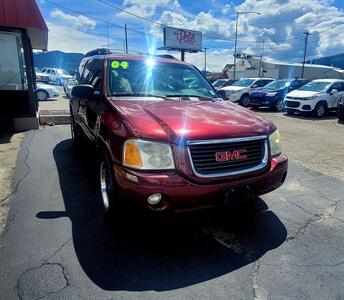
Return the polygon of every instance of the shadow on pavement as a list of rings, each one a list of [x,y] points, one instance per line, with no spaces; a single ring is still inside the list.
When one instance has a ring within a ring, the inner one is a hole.
[[[165,291],[201,283],[241,268],[257,260],[266,252],[279,246],[285,241],[287,234],[285,227],[274,213],[268,210],[266,204],[260,199],[256,210],[253,214],[244,218],[238,218],[231,214],[219,218],[219,215],[210,213],[205,216],[181,217],[165,219],[133,215],[124,217],[120,225],[109,225],[102,219],[95,166],[89,163],[94,160],[93,154],[85,153],[80,157],[73,151],[71,140],[65,140],[57,145],[53,152],[58,171],[66,212],[40,212],[36,217],[46,219],[68,216],[72,222],[72,234],[75,251],[82,268],[90,279],[98,286],[105,290],[144,291],[148,290]],[[226,247],[214,239],[211,232],[226,243],[231,247]]]

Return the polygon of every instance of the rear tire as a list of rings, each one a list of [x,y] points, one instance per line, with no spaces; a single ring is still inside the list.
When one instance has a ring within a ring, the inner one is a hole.
[[[240,102],[239,102],[241,106],[246,107],[248,107],[250,104],[250,100],[248,95],[247,94],[243,95],[240,99]]]
[[[319,102],[316,106],[314,110],[313,111],[313,116],[317,118],[321,118],[325,116],[327,108],[327,105],[323,102]]]
[[[73,143],[73,145],[75,148],[79,148],[82,143],[82,137],[78,129],[76,124],[75,123],[74,119],[71,113],[70,125],[71,123],[71,135]]]
[[[45,101],[49,99],[49,94],[44,90],[41,89],[36,91],[36,96],[38,101]]]

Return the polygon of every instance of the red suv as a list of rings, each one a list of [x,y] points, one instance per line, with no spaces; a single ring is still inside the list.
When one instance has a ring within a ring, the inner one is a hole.
[[[191,65],[175,59],[123,55],[91,53],[84,58],[80,67],[81,78],[79,84],[73,88],[70,102],[72,135],[74,143],[78,146],[84,137],[97,146],[99,157],[100,189],[103,207],[106,214],[114,212],[124,203],[139,203],[153,211],[185,212],[214,207],[237,201],[243,201],[271,191],[282,185],[287,175],[287,157],[281,153],[279,133],[274,125],[253,112],[232,103],[223,101],[198,69]]]

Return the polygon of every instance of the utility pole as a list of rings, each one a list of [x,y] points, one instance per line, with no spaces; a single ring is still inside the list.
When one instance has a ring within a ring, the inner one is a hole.
[[[235,41],[234,58],[234,64],[233,77],[235,80],[236,76],[236,64],[237,48],[237,34],[238,22],[239,12],[237,12],[236,15],[236,24],[235,37]]]
[[[127,26],[125,23],[125,53],[128,53],[128,43],[127,30]]]
[[[265,31],[262,36],[262,52],[260,58],[259,73],[259,77],[262,77],[263,71],[263,62],[264,52],[265,48],[264,50],[265,36]]]
[[[233,77],[235,80],[236,74],[236,63],[237,49],[237,45],[238,23],[238,19],[240,14],[254,14],[261,15],[261,13],[260,12],[252,11],[246,11],[244,12],[236,12],[236,24],[235,37],[235,41],[234,58],[234,68]]]
[[[204,70],[206,76],[207,68],[207,49],[209,48],[205,47],[204,48],[205,55],[204,60]]]
[[[304,32],[305,36],[305,45],[304,49],[303,62],[302,69],[301,78],[305,77],[304,76],[304,71],[306,56],[307,48],[308,38],[310,34],[309,31],[306,31]]]
[[[108,27],[109,23],[107,21],[106,24],[107,28],[106,26],[107,32],[107,45],[108,51],[110,49],[109,42],[109,31]]]

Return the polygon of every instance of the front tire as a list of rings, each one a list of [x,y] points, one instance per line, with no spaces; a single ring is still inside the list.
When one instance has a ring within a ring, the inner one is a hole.
[[[283,109],[284,104],[283,106],[283,101],[284,100],[280,99],[278,100],[277,100],[273,107],[273,110],[277,112],[281,112]]]
[[[248,107],[250,103],[250,100],[248,95],[246,94],[247,95],[243,95],[240,100],[240,105],[242,105],[244,107]]]
[[[99,155],[99,173],[100,187],[101,197],[102,203],[101,203],[104,216],[107,219],[113,218],[116,215],[118,215],[120,208],[119,204],[118,195],[117,184],[115,178],[112,161],[106,151],[102,149]]]
[[[36,95],[36,96],[39,102],[40,101],[45,101],[49,99],[49,93],[48,95],[47,91],[43,90],[37,90]]]
[[[327,105],[323,102],[319,102],[316,106],[314,110],[313,111],[313,116],[317,118],[321,118],[325,116],[327,108]]]

